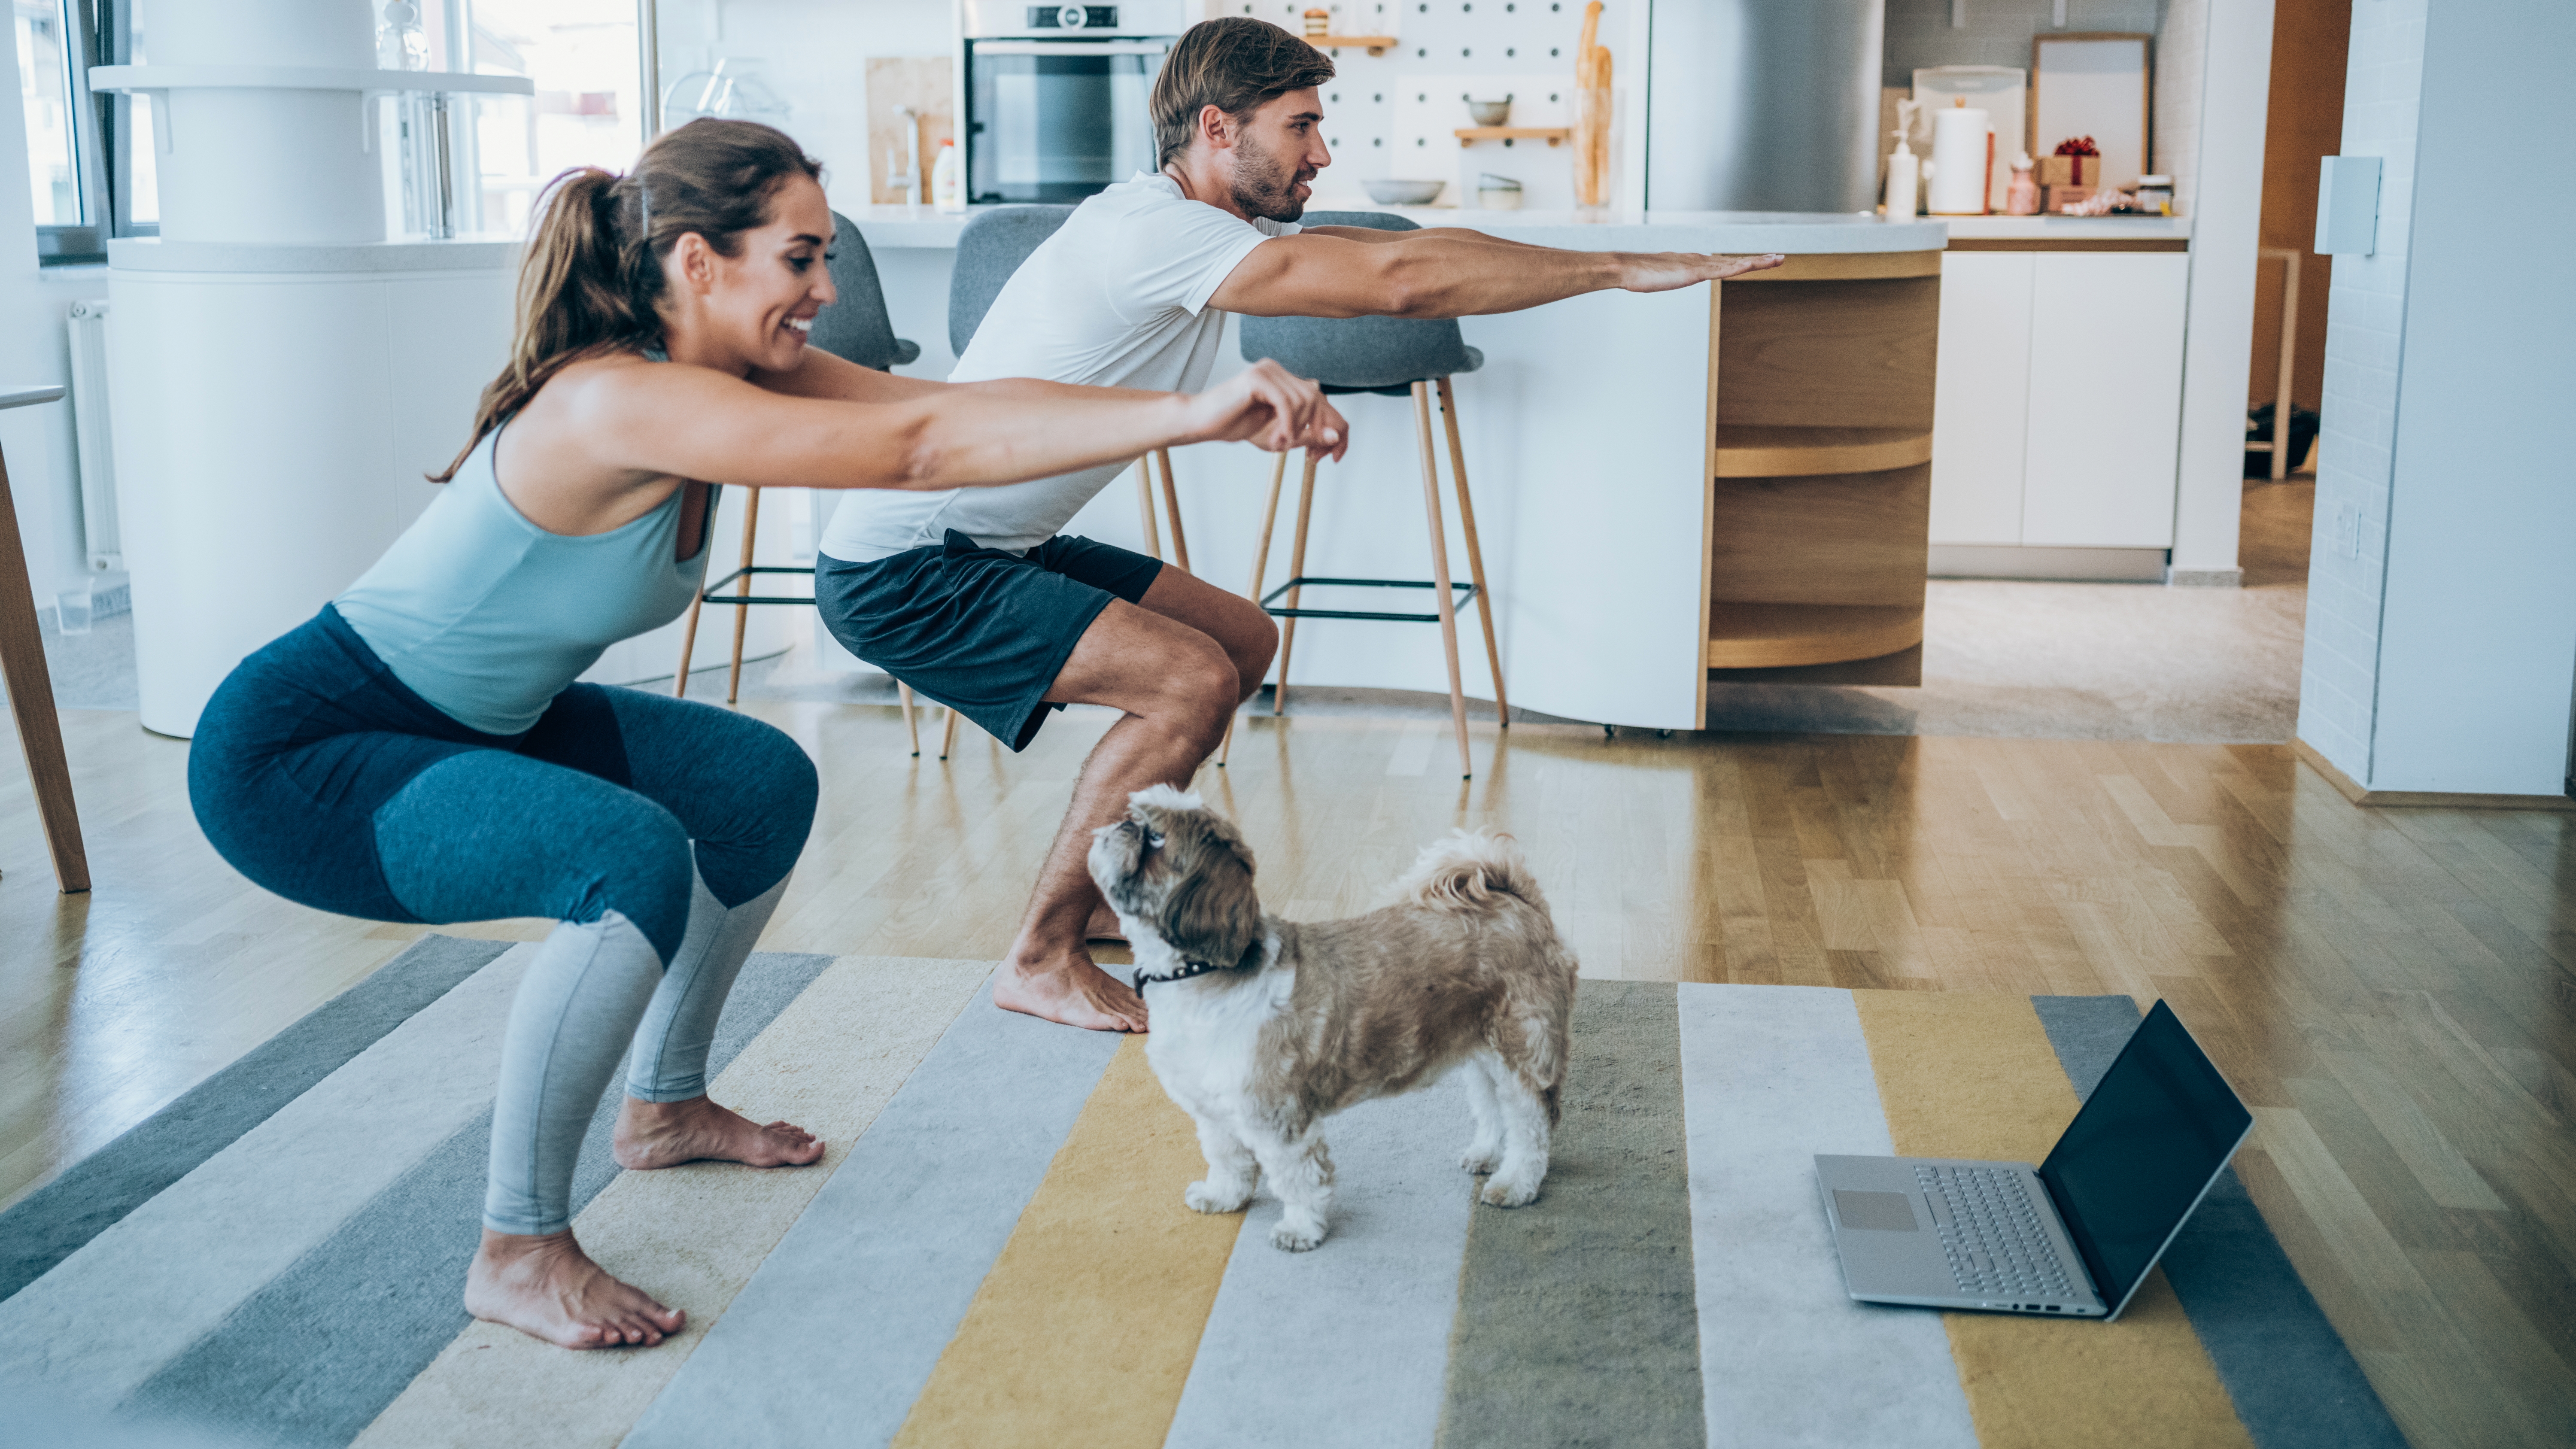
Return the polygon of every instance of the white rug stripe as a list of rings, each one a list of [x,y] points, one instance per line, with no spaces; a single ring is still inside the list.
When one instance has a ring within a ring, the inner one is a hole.
[[[105,1411],[180,1353],[489,1105],[494,1091],[507,1008],[533,949],[522,945],[501,955],[0,1306],[0,1373],[48,1384],[74,1403]]]
[[[1066,1028],[994,1008],[988,986],[958,1017],[624,1441],[630,1447],[881,1445],[898,1430],[1118,1046],[1120,1037]]]
[[[758,1121],[793,1120],[827,1139],[826,1158],[811,1168],[761,1172],[715,1163],[619,1176],[575,1219],[575,1233],[596,1260],[691,1315],[683,1334],[649,1351],[568,1354],[505,1328],[480,1322],[467,1329],[355,1442],[362,1449],[538,1443],[554,1446],[614,1446],[681,1368],[756,1269],[851,1153],[857,1141],[990,974],[992,962],[846,956],[821,975],[714,1081],[709,1095]]]
[[[1710,1449],[1890,1445],[1919,1449],[1975,1449],[1978,1442],[1940,1316],[1930,1311],[1860,1305],[1848,1300],[1814,1176],[1813,1155],[1893,1153],[1867,1045],[1850,992],[1828,988],[1683,984],[1679,999],[1692,1224],[1705,1401]]]
[[[1166,1440],[1167,1449],[1400,1449],[1433,1445],[1438,1428],[1451,1329],[1477,1180],[1458,1165],[1473,1130],[1464,1087],[1454,1077],[1420,1094],[1365,1104],[1329,1121],[1325,1131],[1336,1170],[1332,1231],[1323,1248],[1302,1255],[1279,1251],[1267,1239],[1281,1208],[1265,1190],[1247,1215]]]

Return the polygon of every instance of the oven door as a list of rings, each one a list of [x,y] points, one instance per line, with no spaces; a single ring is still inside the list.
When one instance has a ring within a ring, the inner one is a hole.
[[[1163,38],[1097,41],[976,40],[967,42],[967,154],[969,201],[981,203],[1073,202],[1083,199],[1137,172],[1156,170],[1149,92],[1171,43]]]

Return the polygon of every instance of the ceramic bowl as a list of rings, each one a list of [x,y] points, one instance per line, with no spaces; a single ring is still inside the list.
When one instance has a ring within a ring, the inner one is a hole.
[[[1498,127],[1507,125],[1512,101],[1510,96],[1497,101],[1469,101],[1467,105],[1474,124],[1481,127]]]
[[[1366,181],[1364,187],[1371,200],[1381,205],[1427,205],[1438,195],[1445,183],[1439,181],[1379,179]]]

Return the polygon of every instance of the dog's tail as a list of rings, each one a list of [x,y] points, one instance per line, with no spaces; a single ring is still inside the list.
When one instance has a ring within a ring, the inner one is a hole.
[[[1491,906],[1499,896],[1513,896],[1546,914],[1546,900],[1515,841],[1507,835],[1459,830],[1423,849],[1410,871],[1396,883],[1395,894],[1401,902],[1434,908],[1481,909]]]

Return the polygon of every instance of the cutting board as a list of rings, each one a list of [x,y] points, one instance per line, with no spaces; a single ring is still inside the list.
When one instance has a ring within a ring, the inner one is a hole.
[[[941,142],[955,137],[952,59],[946,56],[869,58],[865,63],[870,200],[879,204],[901,204],[907,199],[904,190],[887,185],[890,157],[899,162],[906,135],[905,122],[895,114],[895,107],[908,104],[919,113],[921,200],[926,205],[931,202],[930,175]]]

